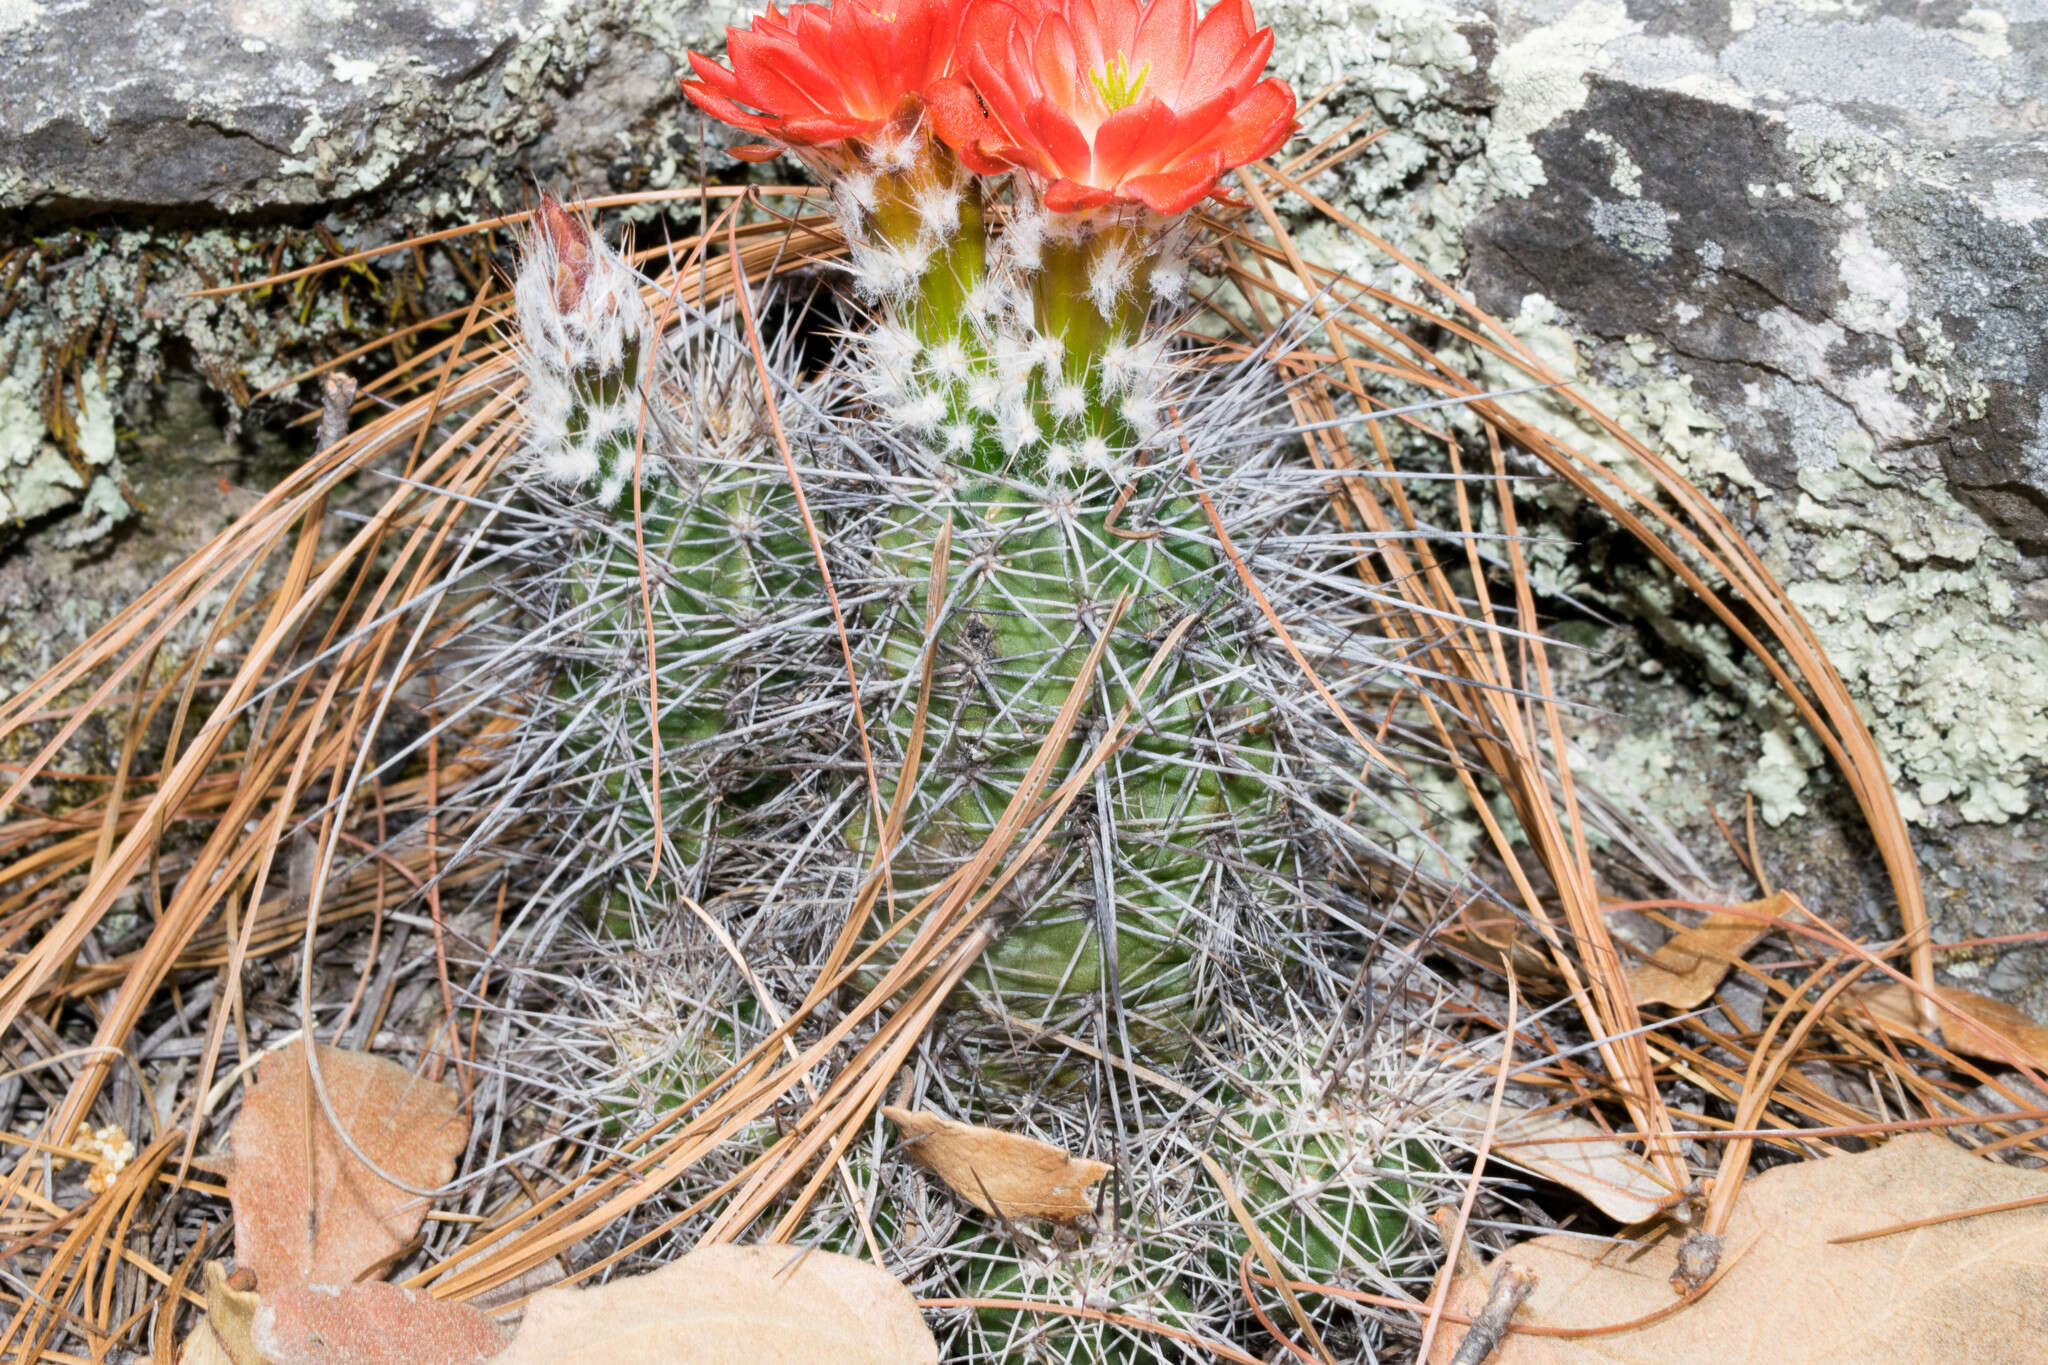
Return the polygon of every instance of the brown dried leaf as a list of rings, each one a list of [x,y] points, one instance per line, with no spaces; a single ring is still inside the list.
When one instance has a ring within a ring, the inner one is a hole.
[[[382,1271],[404,1251],[425,1218],[426,1202],[382,1179],[345,1147],[310,1089],[302,1040],[262,1061],[230,1133],[235,1159],[227,1190],[235,1212],[236,1260],[255,1269],[262,1291],[300,1284],[345,1285]],[[449,1179],[467,1140],[468,1119],[457,1112],[454,1089],[420,1080],[392,1061],[321,1045],[318,1055],[326,1091],[351,1139],[379,1167],[415,1187],[439,1186]]]
[[[504,1349],[507,1335],[486,1316],[466,1304],[439,1301],[419,1292],[380,1282],[335,1286],[291,1285],[275,1291],[236,1290],[228,1284],[224,1268],[217,1262],[207,1264],[207,1317],[187,1339],[180,1353],[180,1365],[475,1365]]]
[[[207,1320],[202,1319],[196,1328],[188,1335],[180,1349],[176,1365],[242,1365],[230,1356],[220,1344]]]
[[[1452,951],[1467,954],[1473,961],[1524,981],[1556,979],[1557,968],[1542,937],[1505,910],[1485,902],[1467,906],[1437,936],[1436,943]]]
[[[178,1365],[264,1365],[252,1339],[254,1319],[259,1305],[257,1293],[230,1286],[226,1267],[221,1262],[208,1262],[205,1267],[207,1314],[182,1345]]]
[[[939,1176],[960,1196],[980,1211],[1005,1218],[1038,1218],[1067,1223],[1092,1213],[1096,1207],[1088,1191],[1112,1169],[1099,1161],[1072,1157],[1061,1148],[1027,1137],[952,1120],[930,1113],[885,1106],[881,1112],[902,1132],[904,1153]]]
[[[1494,1365],[1779,1365],[1783,1362],[2036,1362],[2048,1360],[2048,1317],[2040,1309],[2048,1274],[2048,1206],[1987,1214],[1866,1241],[1832,1246],[1831,1239],[1922,1218],[2048,1193],[2048,1173],[1995,1165],[1937,1136],[1910,1133],[1868,1153],[1795,1163],[1770,1170],[1745,1185],[1726,1231],[1722,1278],[1698,1300],[1634,1330],[1573,1339],[1509,1334]],[[1447,1307],[1469,1316],[1486,1302],[1489,1278],[1504,1263],[1536,1275],[1535,1289],[1512,1321],[1518,1326],[1592,1327],[1629,1322],[1675,1304],[1669,1280],[1677,1266],[1678,1238],[1644,1250],[1556,1234],[1515,1247],[1489,1267],[1456,1277]],[[1451,1361],[1466,1329],[1446,1323],[1433,1345],[1431,1365]]]
[[[1627,969],[1629,985],[1637,1004],[1662,1004],[1689,1010],[1708,1000],[1735,962],[1775,927],[1762,916],[1774,920],[1786,916],[1797,903],[1782,890],[1769,898],[1733,907],[1749,914],[1713,912],[1702,923],[1680,930],[1645,962]]]
[[[273,1293],[259,1289],[260,1306],[253,1337],[266,1365],[476,1365],[499,1354],[506,1346],[506,1333],[488,1317],[466,1304],[436,1300],[425,1293],[389,1283],[372,1281],[347,1285],[336,1292],[331,1286],[300,1284]]]
[[[1935,1016],[1940,1033],[1938,1041],[1953,1052],[2020,1068],[2048,1069],[2048,1030],[2014,1007],[1982,995],[1958,988],[1935,987],[1936,998],[1963,1018],[1937,1006]],[[1849,996],[1869,1010],[1880,1027],[1894,1036],[1915,1041],[1924,1039],[1916,1018],[1918,994],[1904,983],[1888,982],[1863,989],[1851,988]]]
[[[1504,1109],[1490,1151],[1492,1158],[1572,1190],[1621,1223],[1632,1224],[1654,1217],[1676,1198],[1650,1162],[1589,1121],[1561,1111],[1534,1112]],[[1489,1110],[1486,1104],[1464,1101],[1440,1110],[1449,1131],[1476,1145],[1485,1131]]]
[[[492,1365],[851,1365],[937,1365],[938,1347],[907,1288],[871,1263],[836,1254],[781,1245],[749,1246],[706,1246],[651,1274],[592,1287],[547,1289],[532,1298],[518,1335]]]

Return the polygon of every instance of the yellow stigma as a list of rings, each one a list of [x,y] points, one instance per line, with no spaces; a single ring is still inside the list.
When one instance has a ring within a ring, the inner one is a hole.
[[[1107,62],[1101,70],[1090,73],[1090,79],[1108,112],[1114,113],[1130,106],[1140,98],[1151,64],[1146,61],[1133,75],[1125,55],[1119,54]]]

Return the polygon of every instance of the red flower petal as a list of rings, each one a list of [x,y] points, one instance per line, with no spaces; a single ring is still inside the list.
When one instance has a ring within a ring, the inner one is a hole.
[[[1075,212],[1100,207],[1112,201],[1114,196],[1110,190],[1083,185],[1069,178],[1059,178],[1048,185],[1042,197],[1046,207],[1056,212]]]
[[[1089,173],[1091,154],[1089,141],[1066,110],[1041,97],[1030,106],[1026,119],[1030,141],[1023,144],[1041,153],[1039,159],[1059,174],[1085,177]]]
[[[904,102],[955,69],[964,0],[833,0],[827,4],[797,4],[785,14],[772,6],[746,30],[728,29],[728,66],[691,53],[696,82],[685,82],[685,91],[700,108],[715,117],[795,143],[821,143],[871,136],[896,117]]]
[[[757,132],[769,131],[770,121],[741,108],[732,101],[699,84],[686,81],[681,83],[681,92],[707,114],[721,121]]]
[[[1100,183],[1115,184],[1152,169],[1158,164],[1162,152],[1170,152],[1168,143],[1174,123],[1172,111],[1159,100],[1148,98],[1113,114],[1097,129],[1094,139],[1094,172]]]
[[[1217,180],[1224,168],[1221,157],[1213,155],[1183,164],[1171,171],[1133,178],[1121,186],[1122,193],[1163,215],[1179,214],[1190,208],[1216,187]]]
[[[980,174],[1000,174],[1011,168],[995,152],[1000,134],[976,95],[963,81],[948,77],[937,82],[924,93],[927,111],[933,133],[955,152],[970,171]]]
[[[1129,58],[1132,69],[1145,69],[1147,73],[1144,93],[1164,98],[1179,94],[1195,30],[1196,14],[1193,0],[1153,0],[1140,19]]]
[[[1292,131],[1296,102],[1291,88],[1279,80],[1267,80],[1252,88],[1210,135],[1202,140],[1197,150],[1218,152],[1229,167],[1235,167],[1261,159],[1283,144]]]
[[[994,135],[963,138],[980,155],[1026,168],[1049,182],[1044,202],[1059,211],[1075,211],[1119,198],[1163,212],[1182,212],[1212,189],[1221,173],[1273,152],[1291,133],[1296,101],[1284,81],[1260,79],[1274,42],[1271,29],[1256,29],[1248,0],[1220,0],[1206,16],[1197,17],[1194,0],[970,0],[960,28],[961,64],[979,94]]]

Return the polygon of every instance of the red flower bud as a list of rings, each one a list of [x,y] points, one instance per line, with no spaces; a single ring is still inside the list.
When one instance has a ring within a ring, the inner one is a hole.
[[[532,216],[533,230],[555,261],[554,290],[556,303],[563,313],[573,312],[581,301],[592,270],[593,244],[590,229],[581,219],[571,214],[551,195],[543,193],[540,204]]]

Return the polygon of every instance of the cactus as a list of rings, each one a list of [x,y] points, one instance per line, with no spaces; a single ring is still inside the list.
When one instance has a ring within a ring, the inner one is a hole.
[[[743,351],[705,339],[717,320],[689,317],[698,341],[671,353],[660,350],[637,276],[625,260],[551,199],[543,200],[516,287],[529,386],[529,448],[546,480],[586,491],[557,509],[575,529],[550,575],[559,665],[552,687],[582,825],[599,828],[626,863],[652,854],[658,811],[663,849],[683,871],[698,872],[734,797],[772,780],[780,708],[803,688],[808,660],[777,637],[815,595],[809,590],[811,557],[785,474],[772,459],[757,383]],[[605,901],[614,917],[624,907],[616,886]]]
[[[957,1297],[1051,1296],[1203,1332],[1228,1328],[1243,1237],[1194,1153],[1215,1152],[1290,1269],[1313,1276],[1395,1283],[1413,1247],[1414,1199],[1438,1165],[1426,1138],[1309,1096],[1299,1055],[1243,1023],[1260,1010],[1334,1009],[1357,976],[1378,909],[1360,896],[1380,869],[1416,877],[1377,825],[1405,828],[1405,776],[1365,738],[1358,698],[1406,670],[1355,570],[1359,542],[1331,519],[1325,475],[1301,461],[1276,371],[1258,354],[1227,365],[1175,338],[1194,232],[1186,213],[1224,172],[1284,136],[1293,105],[1256,81],[1264,51],[1240,5],[1201,21],[1228,126],[1211,138],[1166,120],[1179,145],[1100,184],[1076,181],[1003,120],[1018,101],[951,88],[951,55],[927,61],[903,91],[859,72],[858,109],[810,99],[772,112],[771,53],[847,24],[864,51],[950,32],[944,0],[910,0],[886,17],[855,7],[770,15],[734,38],[735,72],[699,59],[690,96],[713,115],[768,134],[820,175],[844,239],[849,335],[817,375],[797,373],[794,328],[762,308],[653,324],[644,282],[582,225],[544,203],[519,284],[531,413],[529,487],[561,538],[539,597],[554,671],[535,720],[563,850],[595,837],[606,854],[571,884],[599,890],[609,930],[625,937],[689,893],[788,999],[801,999],[844,906],[878,859],[891,878],[876,926],[986,849],[1055,725],[1072,720],[1051,765],[1062,782],[1108,738],[1117,742],[994,908],[1002,929],[953,1000],[941,1050],[961,1071],[944,1087],[984,1122],[1052,1103],[1075,1151],[1091,1149],[1109,1092],[1122,1148],[1103,1227],[1048,1237],[964,1214],[943,1226],[882,1199],[868,1221],[904,1274]],[[990,1361],[1168,1359],[1164,1338],[1090,1320],[986,1310],[955,1320],[969,1356]],[[721,1006],[675,1024],[676,1050],[615,1043],[599,1107],[681,1100],[744,1023]],[[1198,1118],[1033,1046],[1045,1035],[1168,1073],[1208,1107]],[[1127,62],[1093,73],[1099,127],[1162,118],[1144,92],[1186,75]],[[829,1194],[812,1221],[821,1244],[854,1246],[852,1211]],[[881,1147],[851,1159],[862,1188],[897,1188]],[[762,416],[772,396],[785,430],[771,443]],[[833,80],[831,65],[805,60],[801,81]],[[882,820],[902,812],[884,860]]]
[[[1109,993],[1129,1035],[1153,1051],[1183,1042],[1202,1022],[1203,903],[1224,894],[1271,900],[1265,872],[1283,856],[1279,802],[1270,786],[1270,710],[1251,685],[1240,619],[1230,639],[1207,621],[1232,605],[1215,537],[1177,462],[1142,467],[1160,430],[1159,398],[1169,376],[1161,340],[1146,335],[1156,282],[1178,279],[1177,228],[1144,211],[1068,220],[1021,196],[1006,206],[1003,233],[988,241],[982,188],[939,143],[904,152],[897,128],[860,169],[840,172],[834,197],[859,292],[879,314],[865,349],[865,389],[919,452],[925,495],[883,510],[868,571],[874,585],[864,623],[883,640],[877,659],[897,703],[882,717],[878,748],[890,775],[907,761],[928,654],[932,672],[920,761],[892,865],[899,891],[915,896],[974,855],[989,839],[1069,695],[1100,632],[1111,633],[1084,715],[1059,756],[1062,771],[1080,757],[1091,734],[1128,707],[1137,736],[1105,765],[1083,817],[1026,881],[1030,899],[969,984],[1034,1022],[1071,1029]],[[1189,621],[1202,625],[1142,696],[1136,684],[1167,637]],[[872,854],[878,835],[872,810],[855,820],[854,846]],[[944,601],[928,600],[942,543]]]

